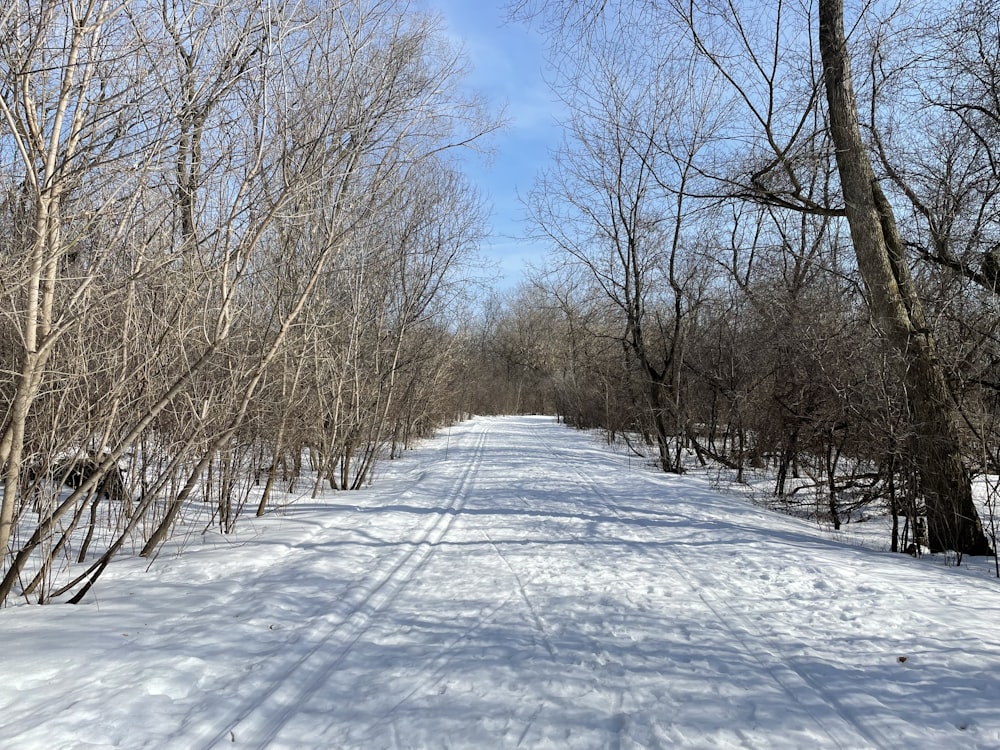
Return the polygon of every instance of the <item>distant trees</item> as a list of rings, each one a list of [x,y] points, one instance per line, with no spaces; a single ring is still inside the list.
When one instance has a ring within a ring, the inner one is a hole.
[[[434,21],[395,2],[324,5],[257,2],[48,0],[10,3],[0,15],[0,464],[3,480],[0,599],[22,594],[43,601],[59,592],[79,598],[123,547],[153,556],[181,518],[232,530],[258,480],[267,486],[256,509],[264,513],[277,484],[289,488],[307,455],[324,481],[345,490],[369,481],[375,460],[451,415],[443,385],[455,352],[448,333],[482,221],[479,204],[446,157],[447,150],[474,140],[494,127],[479,103],[458,92],[462,61],[444,45]],[[89,564],[80,577],[66,580],[71,559]]]
[[[565,143],[552,170],[539,181],[530,206],[540,234],[560,253],[560,260],[578,268],[592,291],[607,303],[613,329],[608,333],[618,341],[629,376],[625,380],[631,402],[643,405],[644,428],[654,438],[663,471],[681,471],[680,453],[672,447],[672,436],[684,433],[688,426],[680,379],[687,347],[689,323],[699,304],[705,276],[694,256],[698,242],[691,219],[699,205],[692,195],[699,176],[696,160],[713,135],[718,116],[710,100],[696,105],[691,80],[695,63],[670,58],[671,51],[655,45],[636,24],[627,23],[612,39],[595,33],[574,66],[575,74],[561,92],[572,115]]]

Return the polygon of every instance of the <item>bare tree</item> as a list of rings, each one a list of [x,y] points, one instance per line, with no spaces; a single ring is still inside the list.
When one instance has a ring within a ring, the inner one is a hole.
[[[11,282],[16,291],[12,320],[18,331],[15,357],[17,374],[9,409],[0,427],[0,464],[4,472],[4,489],[0,520],[0,550],[7,554],[17,502],[21,491],[21,469],[25,456],[25,427],[57,342],[76,324],[74,316],[111,253],[94,246],[86,263],[70,263],[79,251],[88,227],[87,214],[72,216],[67,202],[99,171],[136,158],[117,143],[138,115],[142,90],[116,60],[109,26],[117,9],[113,4],[91,0],[53,0],[35,4],[11,3],[0,17],[0,141],[7,166],[20,176],[19,184],[9,186],[9,196],[19,208],[16,220],[23,268]],[[121,179],[117,190],[101,191],[96,183],[88,186],[92,193],[111,202],[123,197],[119,190],[136,187],[136,183]],[[60,280],[72,278],[73,288],[59,300]],[[106,210],[99,203],[90,210]]]
[[[875,323],[899,355],[898,377],[909,416],[912,452],[919,457],[921,489],[926,501],[931,548],[978,554],[989,551],[971,498],[970,477],[965,467],[960,420],[907,258],[891,206],[872,168],[868,148],[862,137],[843,27],[842,2],[820,2],[818,20],[812,5],[796,2],[748,6],[728,0],[711,0],[707,2],[560,4],[551,7],[520,3],[520,11],[539,12],[559,37],[558,50],[579,42],[592,49],[606,27],[617,31],[641,18],[645,32],[660,37],[663,47],[681,58],[699,57],[715,75],[692,78],[703,102],[716,94],[730,109],[711,151],[716,158],[698,160],[699,175],[708,179],[697,193],[838,221],[845,217]],[[949,227],[947,206],[944,215],[913,191],[910,200],[932,228],[924,253],[966,269],[973,267],[942,242]],[[977,119],[978,151],[988,153],[984,135],[990,116],[967,106],[961,114]],[[993,70],[992,55],[976,43],[979,71]],[[982,101],[990,105],[991,75],[979,76]],[[651,85],[648,99],[655,100],[657,88]],[[897,180],[903,193],[912,185]],[[982,192],[992,202],[992,188]],[[664,146],[663,153],[676,153],[676,149]],[[963,150],[963,164],[972,158]],[[830,233],[841,231],[833,222]],[[882,159],[888,169],[894,160]],[[720,84],[727,93],[717,95]]]
[[[900,9],[884,18],[872,19],[867,67],[861,76],[870,92],[865,122],[874,144],[878,167],[884,171],[889,187],[913,210],[900,216],[900,230],[908,250],[938,269],[961,277],[996,295],[1000,260],[996,227],[1000,201],[1000,62],[995,43],[1000,14],[995,4],[973,0],[933,13],[905,17]]]
[[[719,120],[711,97],[700,99],[693,82],[698,66],[679,58],[675,49],[645,38],[638,28],[630,26],[603,39],[595,30],[583,59],[574,61],[579,74],[567,83],[564,97],[571,112],[570,137],[550,175],[535,189],[535,221],[560,253],[587,270],[593,283],[620,315],[622,353],[636,373],[634,398],[642,402],[657,445],[660,466],[666,471],[680,471],[683,466],[673,436],[687,434],[681,387],[687,320],[699,303],[699,263],[692,261],[692,247],[696,243],[693,217],[698,206],[694,195],[704,151]]]
[[[974,555],[991,553],[972,499],[970,478],[963,460],[957,415],[909,268],[892,209],[875,176],[862,136],[851,74],[849,52],[844,31],[842,0],[819,0],[819,35],[832,137],[836,150],[837,162],[853,244],[875,316],[885,336],[904,356],[906,364],[903,376],[914,427],[914,449],[920,457],[921,484],[927,507],[929,540],[932,551],[951,549]]]
[[[327,374],[340,370],[343,389],[332,394],[335,413],[351,413],[351,382],[364,383],[353,411],[366,435],[362,482],[407,397],[433,399],[416,381],[425,375],[438,388],[448,347],[438,319],[475,237],[477,199],[443,177],[441,151],[469,144],[494,127],[478,101],[460,94],[461,58],[442,44],[435,21],[394,2],[320,7],[256,2],[222,3],[187,0],[119,5],[55,0],[39,7],[15,4],[1,16],[0,151],[7,176],[16,163],[26,178],[2,183],[4,291],[0,335],[7,371],[0,379],[4,472],[2,601],[20,587],[44,600],[57,591],[82,598],[119,550],[132,547],[152,556],[186,512],[230,531],[239,518],[266,444],[271,446],[273,468],[281,455],[321,443],[326,430],[344,447],[338,424],[307,423],[302,406],[308,396],[329,399]],[[381,282],[354,286],[356,318],[325,314],[344,289],[330,282],[363,277]],[[56,582],[55,561],[72,553],[89,566],[71,581]],[[262,394],[281,400],[270,423],[260,405]],[[345,338],[345,329],[354,331],[344,368],[344,351],[327,343]],[[396,285],[379,278],[376,265],[389,259]],[[442,358],[431,357],[416,342],[439,342]]]

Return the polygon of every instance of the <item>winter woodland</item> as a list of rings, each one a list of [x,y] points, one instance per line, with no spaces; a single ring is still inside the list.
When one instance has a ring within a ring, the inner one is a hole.
[[[0,11],[0,602],[84,602],[114,558],[152,558],[191,518],[222,535],[302,494],[357,491],[377,481],[377,467],[444,426],[475,414],[551,414],[578,428],[593,428],[671,476],[707,466],[730,472],[736,485],[768,475],[770,504],[832,528],[866,517],[886,518],[884,545],[893,551],[946,553],[952,561],[993,553],[1000,451],[1000,296],[1000,6],[989,0],[948,3],[724,3],[513,3],[511,15],[544,31],[558,78],[551,82],[567,113],[563,143],[524,200],[539,260],[519,288],[492,292],[477,246],[488,231],[488,206],[460,170],[469,150],[487,151],[503,117],[463,84],[467,63],[432,12],[395,0],[323,2],[270,0],[9,0]]]

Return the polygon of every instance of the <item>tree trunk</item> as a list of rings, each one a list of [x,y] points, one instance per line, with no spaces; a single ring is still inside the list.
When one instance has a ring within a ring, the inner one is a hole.
[[[892,210],[880,188],[861,135],[843,21],[843,0],[819,0],[819,37],[828,105],[831,137],[833,141],[852,241],[876,321],[889,343],[900,352],[906,369],[902,375],[914,435],[913,448],[926,507],[930,547],[933,552],[952,549],[965,554],[992,554],[971,496],[971,478],[963,462],[957,414],[907,264]]]

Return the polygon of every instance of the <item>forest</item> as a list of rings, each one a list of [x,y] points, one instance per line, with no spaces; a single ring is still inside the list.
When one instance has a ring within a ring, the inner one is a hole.
[[[978,555],[995,551],[1000,419],[1000,5],[990,0],[945,3],[739,2],[519,2],[510,13],[544,30],[559,77],[552,86],[568,112],[562,145],[525,200],[539,261],[518,289],[493,292],[477,250],[489,227],[488,203],[470,187],[457,154],[488,147],[503,118],[465,86],[466,61],[433,14],[401,0],[125,0],[8,0],[0,18],[0,602],[80,601],[118,554],[152,558],[186,516],[225,533],[292,493],[355,490],[377,480],[376,467],[442,426],[472,414],[548,413],[578,428],[598,428],[671,473],[711,462],[735,472],[773,471],[775,501],[795,509],[804,496],[819,519],[836,527],[863,510],[892,516],[891,548]],[[977,510],[973,488],[986,488],[984,517]]]

